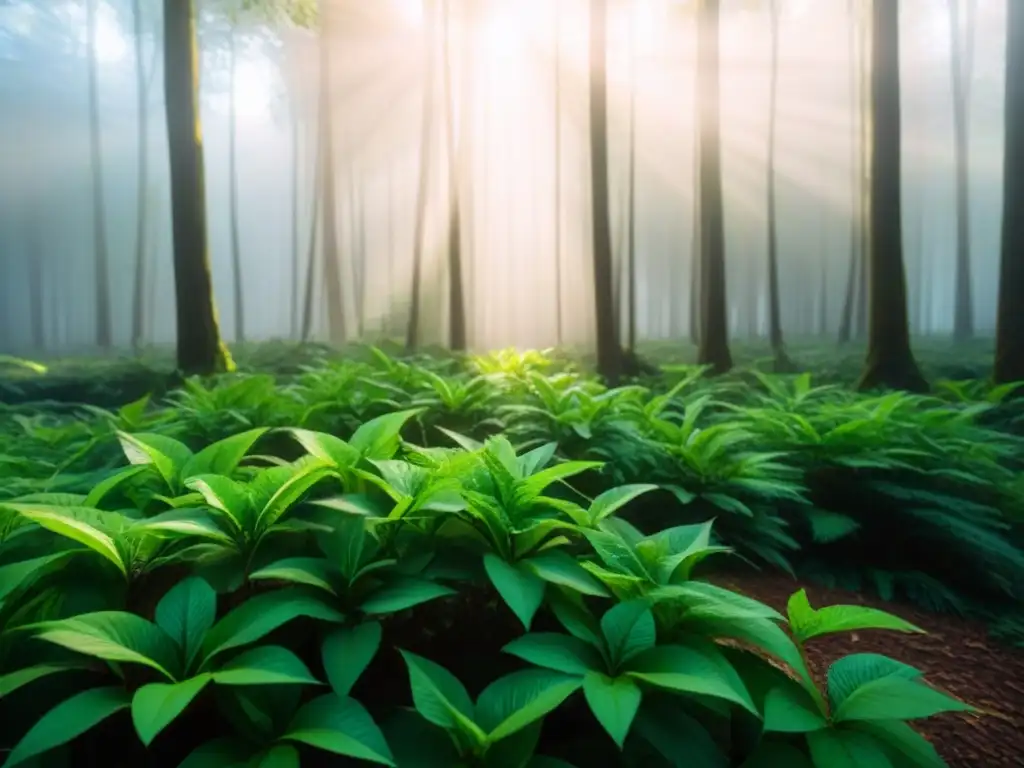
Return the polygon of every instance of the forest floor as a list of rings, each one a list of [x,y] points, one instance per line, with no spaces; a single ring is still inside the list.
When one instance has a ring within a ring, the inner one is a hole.
[[[828,636],[811,641],[806,648],[813,674],[822,681],[831,661],[851,653],[878,653],[893,657],[920,669],[931,684],[977,708],[977,713],[946,713],[915,724],[953,768],[1020,768],[1024,754],[1024,652],[992,640],[985,625],[948,614],[937,614],[858,593],[805,585],[782,573],[761,572],[716,578],[717,584],[746,594],[784,612],[789,596],[803,585],[813,606],[855,604],[887,610],[925,630],[927,634],[902,634],[889,631],[866,631]]]

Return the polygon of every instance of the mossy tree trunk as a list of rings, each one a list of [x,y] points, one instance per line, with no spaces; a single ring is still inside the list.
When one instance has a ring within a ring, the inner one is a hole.
[[[888,387],[913,391],[926,391],[927,385],[914,358],[910,347],[902,235],[901,171],[900,62],[899,21],[900,3],[896,0],[874,0],[872,5],[871,54],[871,130],[868,151],[870,167],[868,277],[869,287],[869,320],[867,357],[859,388]]]
[[[199,76],[195,10],[193,0],[164,0],[164,81],[169,154],[177,329],[177,362],[179,370],[186,375],[221,372],[233,368],[231,358],[221,340],[211,278],[207,236],[202,134],[199,111]]]

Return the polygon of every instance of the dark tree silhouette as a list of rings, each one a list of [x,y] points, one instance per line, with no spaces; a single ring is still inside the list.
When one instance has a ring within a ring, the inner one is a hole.
[[[950,55],[956,172],[956,211],[957,241],[953,339],[963,341],[973,337],[973,315],[970,235],[969,172],[969,108],[974,52],[974,0],[967,0],[964,35],[960,29],[960,0],[949,0],[949,10],[951,57]]]

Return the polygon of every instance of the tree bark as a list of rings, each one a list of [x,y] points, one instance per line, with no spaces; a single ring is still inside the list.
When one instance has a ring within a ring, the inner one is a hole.
[[[199,110],[199,75],[194,2],[180,0],[164,0],[164,82],[169,153],[177,325],[177,365],[183,374],[208,374],[233,369],[233,363],[220,338],[210,270],[206,224],[203,148]]]
[[[1007,32],[1005,98],[1005,137],[1003,191],[1002,249],[997,316],[997,328],[994,378],[997,383],[1024,382],[1024,219],[1019,214],[1024,208],[1024,79],[1019,74],[1024,71],[1024,5],[1010,1],[1007,5]]]
[[[98,88],[98,66],[96,52],[97,20],[97,0],[86,0],[86,11],[88,62],[88,101],[93,220],[95,272],[95,299],[96,341],[99,347],[107,349],[112,346],[112,326],[109,278],[109,249],[107,240],[105,195],[103,177],[99,95]]]
[[[595,0],[590,7],[590,67],[589,100],[593,250],[592,256],[597,340],[597,372],[613,385],[618,381],[621,371],[621,352],[618,330],[618,318],[615,312],[608,170],[608,140],[606,62],[608,0]]]
[[[449,346],[453,351],[462,352],[467,349],[466,303],[463,279],[461,207],[459,152],[465,152],[466,134],[462,133],[456,148],[455,131],[456,115],[452,85],[449,4],[448,0],[442,0],[442,32],[443,72],[446,103],[446,146],[448,158],[449,207],[448,228],[448,260]],[[460,106],[463,111],[467,109],[467,94],[463,92]]]
[[[132,348],[138,352],[143,343],[145,319],[144,302],[146,284],[148,188],[148,142],[149,138],[148,117],[148,84],[142,60],[143,54],[142,0],[132,0],[134,44],[136,63],[136,90],[138,119],[137,190],[136,199],[135,268],[133,286],[132,325]]]
[[[700,261],[702,319],[697,359],[698,365],[709,365],[714,373],[724,373],[733,367],[728,342],[725,254],[724,211],[721,167],[719,53],[720,15],[720,0],[701,0],[697,46],[699,79],[698,110],[700,121],[700,159],[701,257]]]
[[[868,253],[869,311],[868,348],[864,371],[858,388],[869,389],[881,386],[914,391],[927,391],[927,384],[919,370],[910,348],[902,235],[901,172],[900,58],[899,21],[900,3],[896,0],[872,0],[871,85],[871,133],[868,151],[870,162],[870,248]]]
[[[228,166],[229,188],[229,220],[233,285],[233,299],[235,338],[238,343],[246,340],[240,242],[237,170],[237,131],[236,84],[237,57],[234,21],[229,32],[229,95],[228,118]]]
[[[973,337],[973,316],[970,233],[969,168],[969,106],[974,43],[974,11],[971,0],[967,2],[965,44],[960,33],[959,0],[949,0],[952,93],[956,174],[956,203],[957,231],[956,276],[954,302],[954,326],[953,333],[955,341],[964,341]]]

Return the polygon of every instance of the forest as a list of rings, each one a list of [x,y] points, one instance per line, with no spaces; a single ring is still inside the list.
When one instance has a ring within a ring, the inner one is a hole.
[[[992,768],[1020,766],[1024,728],[1024,1],[988,0],[0,0],[0,393],[0,764],[5,768],[288,768],[345,765],[447,768]]]

